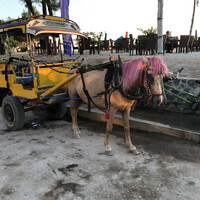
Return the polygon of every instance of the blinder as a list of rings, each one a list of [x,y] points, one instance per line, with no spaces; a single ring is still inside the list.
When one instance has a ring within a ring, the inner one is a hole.
[[[143,82],[144,81],[146,85],[146,90],[148,98],[149,96],[147,103],[147,105],[149,105],[154,95],[155,96],[159,96],[164,95],[164,93],[163,82],[162,78],[161,78],[162,86],[162,90],[163,92],[160,94],[152,94],[150,87],[150,84],[151,86],[154,82],[155,81],[154,78],[152,71],[152,69],[151,68],[147,69],[149,68],[144,68],[144,70],[141,77],[141,85],[144,91]],[[161,76],[161,75],[160,73],[160,78]]]
[[[147,80],[147,84],[149,85],[153,84],[154,80],[153,74],[148,74],[147,72],[146,76]]]

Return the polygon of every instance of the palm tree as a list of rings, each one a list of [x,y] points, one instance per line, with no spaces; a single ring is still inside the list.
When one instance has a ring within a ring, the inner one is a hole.
[[[58,0],[19,0],[23,3],[24,3],[27,8],[29,13],[32,15],[33,15],[37,14],[35,9],[33,5],[34,3],[38,5],[42,5],[42,13],[43,15],[47,15],[47,10],[49,14],[49,15],[53,15],[53,11],[57,11],[60,7],[60,1]]]
[[[60,1],[58,0],[34,0],[32,1],[39,5],[42,5],[42,13],[43,15],[47,15],[47,10],[49,14],[49,15],[53,15],[53,11],[57,11],[60,7]]]
[[[20,0],[21,2],[25,3],[25,5],[30,13],[31,15],[35,15],[35,9],[34,9],[32,0]]]

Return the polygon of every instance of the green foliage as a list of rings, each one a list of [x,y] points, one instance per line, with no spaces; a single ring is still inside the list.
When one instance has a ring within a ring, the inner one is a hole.
[[[14,20],[14,18],[11,18],[9,15],[6,19],[2,19],[0,20],[2,24],[3,23],[4,23],[8,21]]]
[[[144,34],[144,35],[151,34],[156,34],[157,33],[157,29],[152,27],[151,25],[151,27],[146,30],[145,30],[141,28],[137,28],[137,30],[138,30]]]
[[[21,44],[20,42],[19,48],[21,51],[22,52],[26,52],[27,50],[26,44],[27,43],[23,42]]]
[[[53,11],[58,11],[60,8],[60,0],[50,0],[50,3]]]
[[[28,12],[24,10],[23,11],[21,15],[22,18],[27,18],[31,16],[32,15]]]
[[[14,48],[18,46],[19,46],[20,42],[19,41],[14,39],[14,36],[10,36],[9,39],[9,44],[11,48],[15,47]]]
[[[24,0],[20,0],[21,2],[25,4],[25,6],[27,9],[27,11],[24,11],[30,14],[28,15],[32,15],[34,11],[35,16],[36,15],[41,14],[37,11],[36,6],[37,5],[42,6],[43,8],[43,13],[45,9],[45,13],[42,14],[47,14],[46,11],[48,7],[49,15],[52,15],[50,14],[54,12],[52,11],[58,11],[60,8],[60,0],[28,0],[30,1]]]
[[[29,10],[26,10],[24,9],[21,15],[22,18],[28,18],[28,17],[32,16],[32,15]],[[40,12],[37,10],[35,6],[33,6],[35,11],[35,15],[40,15]]]
[[[97,42],[99,38],[101,41],[101,38],[103,34],[103,32],[99,32],[99,34],[97,34],[94,32],[84,32],[83,34],[87,36],[88,37],[90,37],[92,41]]]

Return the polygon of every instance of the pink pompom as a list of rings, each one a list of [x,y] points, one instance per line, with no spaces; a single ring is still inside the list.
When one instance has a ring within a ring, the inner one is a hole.
[[[105,117],[107,120],[110,119],[109,111],[107,110],[106,109]]]

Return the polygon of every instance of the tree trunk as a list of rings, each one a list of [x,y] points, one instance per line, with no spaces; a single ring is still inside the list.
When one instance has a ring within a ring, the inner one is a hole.
[[[49,14],[49,15],[53,16],[53,11],[50,0],[46,0],[48,10]],[[53,54],[56,55],[57,55],[57,48],[56,43],[56,39],[57,38],[53,37]]]
[[[193,11],[191,23],[190,29],[189,36],[187,44],[187,46],[189,46],[190,40],[192,33],[193,26],[194,22],[194,18],[195,14],[196,4],[197,0],[194,0]]]
[[[157,54],[161,56],[162,56],[163,52],[163,0],[158,0],[158,7],[157,22]]]
[[[33,15],[35,15],[35,13],[34,9],[32,5],[32,0],[24,0],[30,13]]]
[[[49,41],[49,37],[47,36],[46,35],[45,39],[47,54],[50,55],[51,53],[51,49]],[[47,4],[46,0],[42,0],[42,9],[44,17],[46,14],[47,16]]]
[[[47,15],[46,2],[46,0],[42,0],[42,7],[43,15]]]
[[[50,1],[51,0],[46,0],[47,5],[48,9],[49,15],[53,16],[53,12],[52,7]]]

